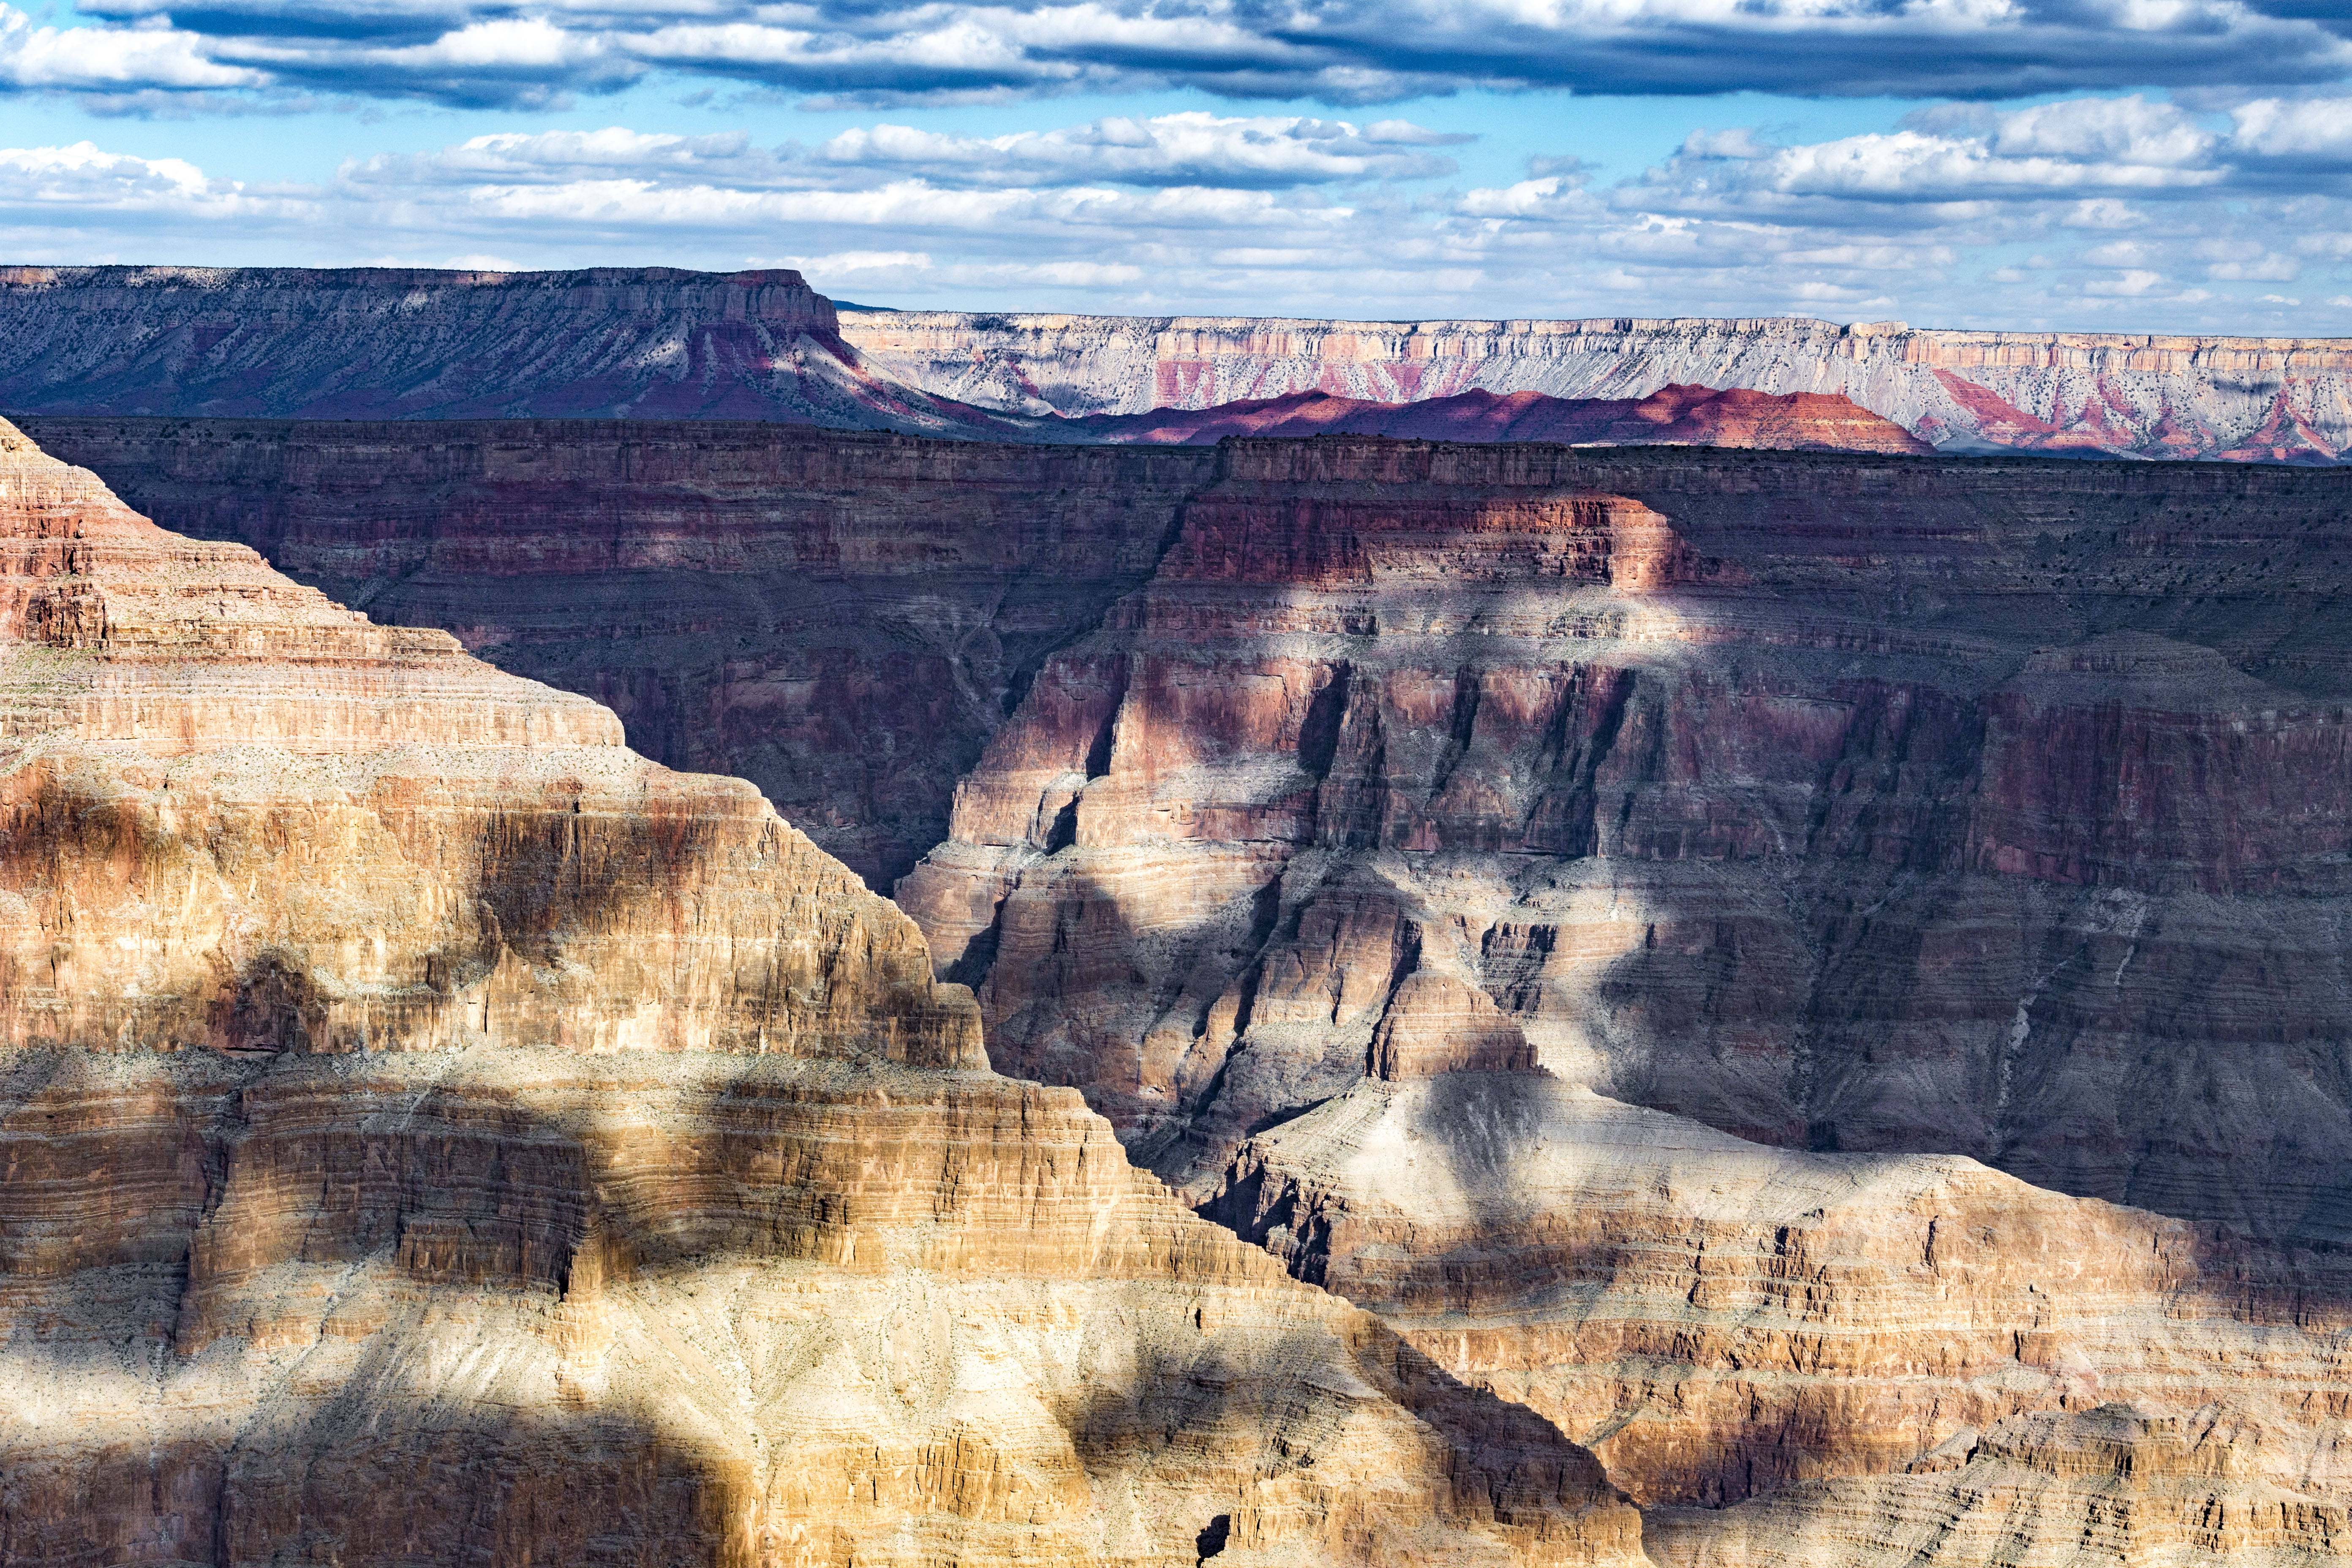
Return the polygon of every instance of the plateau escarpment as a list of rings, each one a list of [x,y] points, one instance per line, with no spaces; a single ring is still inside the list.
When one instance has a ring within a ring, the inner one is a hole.
[[[844,309],[841,331],[872,372],[945,397],[1029,415],[1136,416],[1155,409],[1195,409],[1311,392],[1392,403],[1485,393],[1538,393],[1563,399],[1637,399],[1675,384],[1770,393],[1837,394],[1938,447],[2101,456],[2333,462],[2352,447],[2352,342],[2327,340],[1937,331],[1892,322],[1842,325],[1807,319],[1358,321],[1240,318],[987,314]]]
[[[836,426],[1003,434],[1004,421],[871,374],[839,336],[834,306],[791,269],[711,274],[668,268],[606,268],[531,273],[363,268],[337,269],[102,267],[0,268],[0,334],[11,351],[0,378],[0,409],[21,412],[390,418],[608,416],[666,419],[765,419]]]
[[[1638,1563],[1639,1523],[1589,1457],[1525,1410],[1461,1386],[1364,1313],[1286,1279],[1274,1259],[1183,1212],[1071,1092],[990,1074],[970,995],[937,981],[914,925],[782,822],[740,781],[675,774],[625,751],[609,712],[475,662],[444,633],[380,626],[273,573],[247,548],[169,535],[0,425],[0,1559],[12,1563],[491,1563],[1196,1562],[1216,1542],[1234,1562]]]
[[[1905,450],[1882,420],[1946,450],[2034,450],[2077,456],[2334,463],[2352,446],[2352,344],[2346,341],[1940,331],[1797,319],[1368,321],[981,315],[835,307],[789,269],[711,274],[653,268],[530,273],[388,268],[0,268],[0,406],[11,414],[402,419],[568,417],[779,421],[1022,442],[1184,437],[1200,421],[1135,416],[1216,411],[1211,426],[1367,430],[1428,438],[1648,441]],[[1356,409],[1345,422],[1287,401],[1314,394],[1378,405],[1436,405],[1426,411]]]

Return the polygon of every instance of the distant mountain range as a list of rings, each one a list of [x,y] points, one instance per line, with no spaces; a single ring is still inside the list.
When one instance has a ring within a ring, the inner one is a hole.
[[[1990,451],[2334,463],[2352,446],[2352,341],[1927,331],[1892,323],[1843,327],[1803,319],[1376,323],[1250,319],[982,315],[837,307],[789,269],[710,274],[667,268],[596,268],[556,274],[352,268],[22,268],[0,269],[0,408],[11,413],[324,418],[586,417],[768,420],[1013,441],[1197,441],[1229,434],[1379,433],[1473,441],[1531,439]]]

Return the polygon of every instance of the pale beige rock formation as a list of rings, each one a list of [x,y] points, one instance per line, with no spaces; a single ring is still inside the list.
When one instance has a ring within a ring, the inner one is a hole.
[[[1989,1563],[2010,1568],[2070,1568],[2098,1562],[2166,1568],[2295,1568],[2343,1560],[2347,1526],[2342,1507],[2277,1488],[2251,1474],[2237,1450],[2246,1427],[2225,1415],[2201,1411],[2188,1417],[2151,1417],[2126,1404],[2013,1419],[1983,1433],[1962,1433],[1897,1476],[1810,1485],[1717,1515],[1692,1510],[1653,1513],[1647,1538],[1657,1562],[1677,1568],[1822,1568],[1898,1563],[1927,1568]]]
[[[1287,1279],[1275,1259],[1184,1212],[1073,1092],[990,1075],[969,994],[936,982],[917,929],[735,781],[670,773],[625,751],[608,711],[478,665],[443,635],[379,627],[274,574],[250,551],[167,535],[4,426],[0,434],[0,1560],[11,1563],[1640,1563],[1640,1521],[1589,1456],[1526,1410],[1459,1384],[1366,1314]]]
[[[1939,447],[2273,460],[2333,460],[2352,446],[2352,341],[1942,331],[1887,322],[1843,325],[1800,318],[1373,322],[1251,318],[1138,318],[844,310],[840,331],[873,371],[929,393],[1006,411],[1082,416],[1141,414],[1155,408],[1195,409],[1314,391],[1390,403],[1485,393],[1535,392],[1563,398],[1641,398],[1672,384],[1843,395]]]
[[[2036,1189],[1962,1157],[1812,1154],[1762,1147],[1537,1073],[1457,1072],[1408,1082],[1367,1082],[1247,1143],[1206,1211],[1283,1257],[1294,1271],[1370,1309],[1457,1374],[1526,1405],[1592,1447],[1643,1504],[1720,1503],[1822,1479],[1899,1475],[1961,1438],[2032,1413],[2074,1413],[2116,1403],[2185,1429],[2227,1422],[2228,1479],[2257,1482],[2338,1523],[2352,1489],[2352,1424],[2345,1406],[2352,1271],[2326,1258],[2294,1259],[2176,1219]]]

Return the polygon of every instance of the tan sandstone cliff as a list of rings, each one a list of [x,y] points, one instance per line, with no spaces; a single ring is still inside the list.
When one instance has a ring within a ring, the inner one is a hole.
[[[247,549],[171,536],[0,426],[0,1561],[15,1563],[1199,1562],[1638,1563],[1640,1523],[1590,1457],[1525,1410],[1461,1386],[1365,1314],[1288,1279],[1268,1256],[1191,1216],[1125,1157],[1076,1094],[992,1076],[969,995],[935,981],[917,930],[735,781],[671,773],[626,752],[608,711],[479,665],[442,634],[379,626],[274,574]]]

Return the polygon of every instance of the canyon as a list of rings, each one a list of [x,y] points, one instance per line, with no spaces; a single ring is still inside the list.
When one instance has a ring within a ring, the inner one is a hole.
[[[709,1563],[787,1565],[942,1562],[1640,1563],[1642,1521],[1590,1455],[1524,1407],[1454,1381],[1371,1316],[1303,1283],[1139,1173],[1076,1093],[994,1075],[971,994],[937,979],[919,931],[736,779],[677,773],[628,752],[609,710],[474,660],[447,632],[383,626],[280,575],[247,547],[171,534],[0,424],[0,1561],[15,1563]]]
[[[976,439],[1051,443],[1131,438],[1127,426],[1159,409],[1187,415],[1312,395],[1379,405],[1454,404],[1426,416],[1361,409],[1350,428],[1457,439],[1659,440],[1897,450],[1879,419],[1944,452],[2035,451],[2078,457],[2332,464],[2352,447],[2352,349],[2344,341],[2049,332],[1974,332],[1794,318],[1383,322],[900,311],[835,303],[787,268],[715,274],[654,268],[530,273],[422,268],[0,268],[1,407],[12,415],[409,419],[540,417],[780,421]],[[1680,388],[1779,400],[1767,418],[1615,418],[1615,433],[1584,434],[1604,413],[1574,404],[1635,405]],[[1748,427],[1790,424],[1794,400],[1816,399],[1812,428],[1756,441]],[[1209,422],[1239,430],[1265,422],[1265,410],[1241,407]]]
[[[58,417],[26,428],[178,531],[260,547],[280,569],[382,615],[441,626],[507,668],[615,702],[634,744],[756,781],[785,818],[833,836],[916,921],[939,998],[971,984],[989,1063],[1108,1119],[1088,1148],[1151,1171],[1245,1255],[1362,1307],[1488,1420],[1533,1415],[1518,1443],[1574,1442],[1644,1510],[1639,1545],[1656,1564],[2043,1562],[2315,1563],[2346,1551],[2352,1065],[2346,1060],[2352,637],[2338,587],[2351,563],[2340,475],[2297,467],[1429,443],[1351,437],[1069,450],[729,424],[306,423]],[[1563,1481],[1547,1496],[1599,1540],[1612,1504]]]

